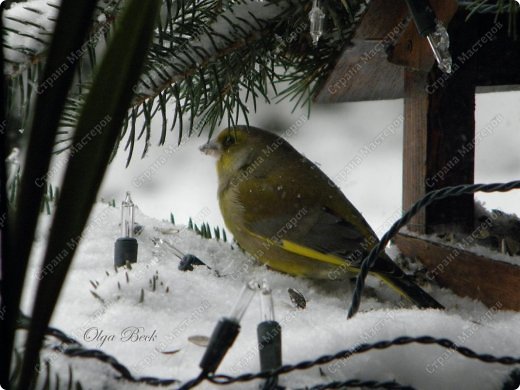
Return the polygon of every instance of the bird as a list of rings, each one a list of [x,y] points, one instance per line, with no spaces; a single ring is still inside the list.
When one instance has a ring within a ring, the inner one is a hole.
[[[200,147],[202,152],[217,159],[218,188],[217,192],[220,209],[225,223],[240,247],[259,261],[274,270],[295,276],[317,279],[333,280],[350,278],[358,272],[363,259],[378,242],[377,236],[364,218],[333,181],[311,161],[301,154],[283,138],[269,131],[247,125],[237,125],[222,130],[216,137]],[[444,308],[437,301],[417,285],[383,252],[377,259],[370,272],[420,308]]]

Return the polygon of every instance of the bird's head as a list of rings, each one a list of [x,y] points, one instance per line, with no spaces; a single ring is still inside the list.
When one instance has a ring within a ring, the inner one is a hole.
[[[256,128],[248,126],[236,126],[225,129],[219,133],[217,137],[200,147],[200,150],[206,154],[217,158],[217,168],[220,177],[233,175],[242,168],[251,164],[257,159],[261,159],[265,149],[274,142],[279,139],[275,134]]]

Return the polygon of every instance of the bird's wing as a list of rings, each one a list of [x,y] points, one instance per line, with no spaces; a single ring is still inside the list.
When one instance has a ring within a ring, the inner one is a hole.
[[[321,207],[306,215],[295,224],[287,223],[287,216],[280,216],[258,220],[249,224],[248,229],[258,237],[263,238],[267,237],[270,245],[277,245],[287,251],[319,261],[339,266],[347,266],[349,271],[357,271],[363,260],[372,248],[378,241],[376,237],[371,235],[365,236],[350,222],[338,216],[331,210],[325,207]],[[376,273],[392,285],[391,280],[403,278],[406,276],[384,252],[377,258],[370,270]]]
[[[291,215],[285,214],[259,219],[249,222],[246,226],[250,232],[258,236],[264,237],[288,251],[318,260],[343,266],[345,260],[356,268],[369,249],[376,243],[377,239],[370,237],[366,237],[351,223],[335,215],[325,207],[311,208],[302,208],[303,212]]]
[[[242,223],[244,228],[251,234],[261,239],[270,241],[270,245],[278,245],[289,251],[321,261],[338,265],[351,264],[356,268],[366,254],[377,242],[376,237],[358,212],[354,209],[351,214],[355,213],[350,220],[341,216],[340,212],[335,210],[329,205],[324,205],[323,199],[329,199],[316,191],[298,197],[298,189],[291,188],[290,180],[284,180],[284,184],[268,183],[262,178],[249,178],[238,184],[240,189],[236,192],[237,200],[245,211]],[[341,206],[349,202],[341,195]],[[287,195],[283,195],[286,189]]]

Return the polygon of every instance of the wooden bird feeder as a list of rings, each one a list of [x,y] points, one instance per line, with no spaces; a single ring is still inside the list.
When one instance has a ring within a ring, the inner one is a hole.
[[[468,19],[467,11],[459,9],[456,0],[429,0],[437,16],[448,28],[453,66],[453,73],[449,75],[441,72],[436,65],[427,40],[418,34],[404,0],[389,1],[372,0],[363,15],[350,44],[344,51],[330,75],[315,97],[316,103],[326,103],[404,98],[403,173],[403,209],[406,210],[429,191],[448,186],[474,183],[475,131],[475,95],[477,86],[482,91],[504,91],[518,88],[520,81],[520,40],[515,41],[508,33],[507,15],[495,19],[496,14],[474,14]],[[443,271],[433,273],[438,283],[453,290],[457,294],[479,299],[490,307],[500,302],[503,309],[520,310],[520,267],[506,262],[486,257],[438,243],[417,235],[455,231],[469,235],[474,229],[474,199],[471,194],[437,201],[421,211],[406,228],[415,234],[398,234],[395,239],[396,244],[404,255],[418,258],[429,271]],[[444,175],[435,175],[444,170]]]

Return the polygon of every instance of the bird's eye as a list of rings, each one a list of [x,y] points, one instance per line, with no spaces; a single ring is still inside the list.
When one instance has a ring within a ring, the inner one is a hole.
[[[234,136],[232,135],[227,135],[224,139],[223,143],[225,147],[228,147],[234,144],[235,144],[236,140]]]

